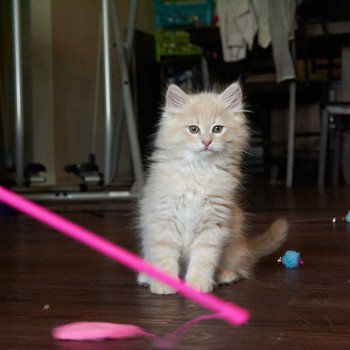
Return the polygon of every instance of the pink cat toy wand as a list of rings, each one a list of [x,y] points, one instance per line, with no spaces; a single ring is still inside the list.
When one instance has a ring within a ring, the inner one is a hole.
[[[139,257],[117,245],[78,225],[73,223],[54,213],[0,186],[0,201],[49,226],[63,234],[104,255],[115,261],[120,263],[135,271],[144,273],[166,284],[175,290],[180,294],[207,309],[213,312],[220,318],[232,325],[238,326],[244,324],[249,318],[249,312],[231,303],[225,302],[218,298],[210,294],[201,293],[186,285],[183,281],[176,279],[157,269]]]

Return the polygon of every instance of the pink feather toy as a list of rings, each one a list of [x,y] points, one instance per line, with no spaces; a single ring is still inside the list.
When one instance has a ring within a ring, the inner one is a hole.
[[[241,325],[247,322],[249,318],[249,314],[247,310],[241,308],[231,303],[226,302],[210,294],[201,293],[185,284],[182,280],[174,278],[154,267],[136,255],[84,228],[4,188],[0,186],[0,201],[69,237],[113,260],[137,272],[141,272],[166,284],[184,297],[213,312],[213,315],[207,315],[191,320],[172,334],[183,332],[192,325],[204,319],[213,318],[220,318],[232,325],[237,326]],[[138,327],[130,325],[122,325],[99,322],[95,323],[91,322],[84,322],[61,326],[56,328],[53,332],[53,336],[57,339],[72,339],[79,340],[112,338],[117,339],[135,336],[146,336],[149,338],[156,338],[156,336],[143,330]]]

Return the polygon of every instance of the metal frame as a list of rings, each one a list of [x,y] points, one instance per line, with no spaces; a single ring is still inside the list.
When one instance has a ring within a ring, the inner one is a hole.
[[[17,191],[23,191],[24,196],[33,200],[93,200],[126,199],[138,196],[142,185],[143,177],[143,171],[140,148],[139,145],[129,77],[126,61],[126,56],[120,34],[117,9],[114,2],[109,0],[101,0],[102,10],[102,26],[103,48],[105,104],[105,165],[104,169],[105,183],[107,186],[111,184],[112,164],[113,130],[112,99],[111,68],[111,63],[110,54],[111,50],[110,29],[110,17],[112,19],[114,28],[116,47],[121,73],[121,78],[122,102],[125,110],[126,122],[130,144],[131,154],[135,180],[129,191],[104,191],[82,192],[67,192],[63,190],[54,190],[50,192],[33,193],[25,191],[21,187],[24,181],[23,170],[23,107],[22,84],[21,39],[20,14],[20,0],[12,0],[13,6],[14,58],[15,75],[16,135],[16,181],[18,186]],[[136,14],[137,0],[131,0],[130,7],[128,25],[132,28],[128,29],[129,35],[127,39],[131,49],[133,37],[134,25],[134,19]],[[110,3],[112,6],[113,16],[111,17],[110,10]]]
[[[39,200],[46,201],[88,201],[92,200],[96,201],[100,200],[103,201],[121,199],[127,199],[134,198],[134,195],[129,191],[111,191],[79,192],[67,192],[62,191],[54,193],[47,193],[43,192],[39,193],[26,193],[22,195],[28,199],[32,200],[41,201]]]
[[[14,68],[15,90],[15,135],[16,155],[15,159],[16,173],[16,182],[20,187],[24,182],[24,146],[23,148],[24,140],[24,129],[23,106],[23,84],[22,61],[21,38],[21,23],[20,0],[12,0],[12,9],[13,31],[13,52],[14,50],[13,58]]]
[[[114,154],[111,167],[112,176],[115,176],[117,169],[117,165],[119,157],[121,144],[122,132],[124,131],[125,123],[125,110],[123,102],[122,104],[123,98],[122,88],[119,92],[116,119],[114,127],[113,134],[112,154]],[[132,47],[134,39],[135,25],[136,14],[137,8],[137,0],[132,0],[129,5],[129,11],[127,24],[125,36],[124,48],[126,59],[126,63],[128,67],[130,67],[132,55]],[[116,10],[116,6],[114,1],[110,4],[112,5],[111,12],[112,26],[115,38],[117,41],[118,33],[115,33],[115,29],[118,24],[117,14]]]
[[[291,188],[293,184],[294,167],[295,145],[295,134],[296,112],[296,100],[297,84],[295,79],[289,81],[289,100],[288,133],[287,156],[286,182],[286,187]],[[290,43],[290,51],[292,59],[295,64],[296,61],[296,43],[294,39]]]
[[[111,184],[111,150],[113,131],[112,100],[111,71],[110,44],[110,26],[109,22],[110,18],[109,0],[102,0],[102,27],[103,49],[104,75],[105,108],[105,155],[104,178],[105,183],[107,186]]]
[[[128,133],[135,179],[137,184],[141,185],[143,178],[143,171],[140,148],[138,139],[136,121],[133,104],[129,74],[127,64],[127,60],[120,32],[117,8],[113,0],[111,3],[113,9],[112,13],[113,13],[112,21],[116,44],[116,49],[119,63],[121,78],[121,87],[125,111],[126,122]],[[102,0],[105,2],[110,2],[107,0]],[[133,0],[133,4],[137,0]],[[134,13],[136,15],[136,7]]]
[[[296,82],[297,81],[293,80],[289,82],[289,108],[288,131],[288,135],[287,158],[287,166],[286,187],[291,188],[293,184],[294,163],[295,143],[295,132],[296,110]]]

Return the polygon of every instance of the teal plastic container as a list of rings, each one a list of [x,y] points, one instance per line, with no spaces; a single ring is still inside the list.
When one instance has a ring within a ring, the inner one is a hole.
[[[213,4],[213,0],[154,0],[156,16],[156,28],[159,29],[167,27],[191,26],[200,25],[210,25],[212,21]]]

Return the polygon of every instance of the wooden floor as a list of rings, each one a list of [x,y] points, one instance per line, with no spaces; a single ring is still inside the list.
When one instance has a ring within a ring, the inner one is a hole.
[[[350,349],[350,226],[340,220],[350,208],[350,188],[330,189],[322,193],[312,188],[297,188],[288,192],[284,187],[265,186],[251,186],[244,195],[247,210],[252,213],[251,231],[263,231],[272,219],[282,215],[291,220],[290,238],[280,252],[263,259],[256,268],[255,279],[221,287],[215,290],[215,295],[244,307],[250,311],[252,319],[245,325],[236,329],[219,320],[204,321],[189,330],[177,345],[177,349]],[[208,313],[200,307],[178,296],[157,296],[135,283],[134,273],[119,265],[41,225],[24,216],[0,217],[0,349],[152,349],[152,344],[145,339],[135,339],[119,341],[84,342],[54,341],[51,336],[51,330],[56,326],[75,321],[100,321],[135,324],[160,335],[166,335],[191,318]],[[137,251],[137,243],[133,220],[133,202],[88,204],[55,204],[50,206],[65,217],[74,221],[133,251]],[[300,252],[305,262],[304,266],[298,269],[288,270],[276,262],[286,249],[293,249]],[[332,217],[337,217],[339,222],[332,225]]]

